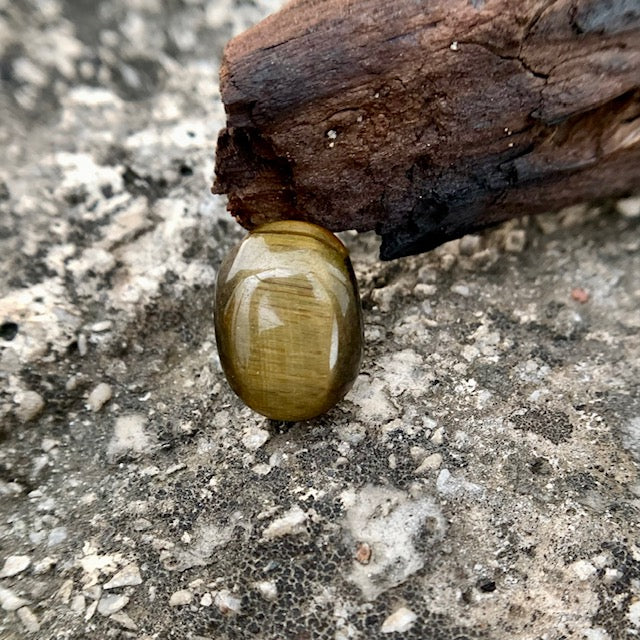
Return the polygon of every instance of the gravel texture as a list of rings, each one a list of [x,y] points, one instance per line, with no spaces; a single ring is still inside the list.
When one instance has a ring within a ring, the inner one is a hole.
[[[0,487],[0,639],[55,638],[338,640],[353,638],[616,640],[640,635],[640,393],[640,208],[637,197],[597,208],[580,205],[443,246],[432,253],[389,263],[378,262],[376,238],[347,234],[365,308],[366,353],[362,373],[347,398],[327,415],[301,425],[268,422],[241,405],[226,386],[216,354],[212,319],[213,285],[218,262],[244,232],[225,214],[223,201],[208,194],[216,133],[224,122],[216,81],[222,46],[229,37],[274,8],[277,2],[230,0],[104,0],[100,2],[0,0],[1,91],[0,100]]]

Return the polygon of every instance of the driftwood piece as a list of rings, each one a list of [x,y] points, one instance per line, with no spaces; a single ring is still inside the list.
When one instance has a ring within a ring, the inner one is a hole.
[[[428,250],[445,241],[509,218],[555,209],[577,201],[623,196],[640,188],[640,2],[631,0],[296,0],[228,44],[221,72],[221,89],[228,122],[218,139],[215,192],[228,194],[230,212],[248,229],[267,220],[303,218],[331,229],[375,230],[383,236],[381,258],[388,259]]]

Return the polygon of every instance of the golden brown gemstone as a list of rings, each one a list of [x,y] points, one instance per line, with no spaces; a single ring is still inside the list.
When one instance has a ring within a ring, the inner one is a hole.
[[[309,419],[327,411],[343,397],[351,387],[358,373],[362,357],[363,337],[361,308],[357,285],[347,250],[333,234],[319,226],[299,221],[280,221],[266,224],[251,232],[224,260],[218,273],[215,306],[215,322],[216,338],[222,367],[232,388],[249,407],[272,419],[294,421]]]

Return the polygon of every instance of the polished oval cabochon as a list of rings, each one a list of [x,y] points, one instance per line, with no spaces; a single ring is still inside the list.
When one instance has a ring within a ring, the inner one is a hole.
[[[363,337],[361,308],[357,285],[347,250],[333,234],[319,226],[299,221],[280,221],[266,224],[251,232],[221,265],[217,280],[215,311],[216,338],[222,367],[232,388],[249,407],[271,419],[291,421],[306,420],[326,412],[346,394],[357,377],[362,357]]]

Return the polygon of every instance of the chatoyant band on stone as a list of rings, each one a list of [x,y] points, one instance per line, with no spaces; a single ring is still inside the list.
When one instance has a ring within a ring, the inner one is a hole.
[[[265,224],[252,231],[224,260],[218,272],[215,301],[215,333],[221,364],[232,390],[253,410],[275,420],[298,421],[313,418],[327,411],[345,396],[357,377],[362,358],[363,342],[362,314],[357,284],[346,247],[331,233],[320,226],[300,221],[279,221]]]

